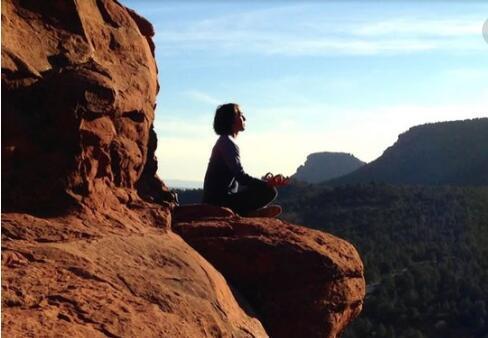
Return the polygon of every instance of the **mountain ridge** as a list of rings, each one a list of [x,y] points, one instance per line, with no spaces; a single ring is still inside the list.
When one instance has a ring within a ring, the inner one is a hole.
[[[475,119],[429,123],[412,127],[400,135],[394,144],[386,149],[380,157],[353,172],[325,183],[334,186],[344,184],[378,182],[393,184],[405,184],[438,185],[446,184],[461,185],[483,185],[488,184],[488,118],[479,118]]]

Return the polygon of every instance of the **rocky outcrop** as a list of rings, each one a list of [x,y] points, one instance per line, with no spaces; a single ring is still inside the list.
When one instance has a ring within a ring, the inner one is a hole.
[[[109,232],[92,220],[71,218],[47,219],[20,214],[3,214],[2,245],[2,335],[6,337],[223,337],[267,337],[266,333],[258,320],[247,315],[238,303],[222,275],[182,240],[179,236],[140,224],[144,231],[130,233],[122,231],[118,233]],[[12,229],[23,229],[14,233]]]
[[[335,337],[361,309],[364,286],[361,261],[352,246],[332,236],[274,220],[240,218],[228,209],[205,206],[191,206],[175,209],[174,198],[157,175],[156,147],[157,141],[153,126],[156,93],[158,88],[151,23],[114,0],[74,1],[2,0],[2,334],[9,337],[43,336],[104,337],[266,337],[269,332],[274,337]],[[171,229],[173,215],[175,229],[222,272],[217,270]]]
[[[171,200],[161,182],[155,176],[157,166],[154,156],[156,141],[153,127],[155,100],[158,89],[157,72],[151,39],[153,32],[151,24],[113,0],[83,1],[35,1],[4,0],[2,4],[2,97],[9,99],[2,100],[2,200],[4,210],[56,211],[82,204],[100,205],[100,198],[109,199],[112,194],[123,204],[141,197],[153,201]]]
[[[174,222],[173,229],[219,270],[223,273],[227,280],[239,290],[250,304],[272,337],[337,337],[345,328],[348,323],[360,313],[365,295],[365,284],[361,259],[353,246],[337,237],[321,232],[294,225],[275,219],[242,218],[230,216],[226,218]]]

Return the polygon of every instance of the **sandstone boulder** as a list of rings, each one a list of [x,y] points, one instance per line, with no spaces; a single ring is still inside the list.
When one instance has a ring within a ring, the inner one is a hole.
[[[209,220],[204,218],[173,223],[173,229],[220,271],[230,283],[242,293],[255,311],[269,334],[273,337],[336,337],[343,331],[348,323],[360,313],[365,295],[365,284],[362,261],[354,247],[345,241],[325,233],[290,224],[277,219],[253,218],[241,218],[237,216],[231,219]]]

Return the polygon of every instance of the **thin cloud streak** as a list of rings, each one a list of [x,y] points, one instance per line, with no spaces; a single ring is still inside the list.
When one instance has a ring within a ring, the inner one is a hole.
[[[321,17],[310,16],[311,6],[288,7],[246,12],[190,22],[186,25],[173,30],[159,29],[156,37],[157,45],[162,46],[162,53],[166,55],[186,53],[190,50],[235,54],[280,55],[290,56],[353,55],[365,55],[411,53],[436,50],[441,51],[457,51],[468,52],[487,50],[481,38],[482,17],[470,15],[455,18],[431,19],[411,17],[388,19],[375,18],[359,20],[345,17],[346,22],[337,23],[337,18],[325,19]]]
[[[377,36],[394,35],[398,37],[403,35],[412,36],[422,36],[432,38],[457,37],[479,37],[483,21],[479,18],[467,17],[463,19],[442,19],[438,20],[426,19],[419,19],[415,20],[410,18],[401,18],[382,21],[363,25],[350,32],[358,36]]]
[[[394,38],[386,39],[332,38],[285,38],[281,35],[265,35],[261,32],[249,33],[240,32],[228,37],[222,36],[218,37],[212,34],[194,39],[183,38],[172,44],[170,39],[161,38],[157,41],[163,46],[161,51],[164,56],[176,55],[180,53],[179,49],[189,52],[187,50],[202,51],[219,51],[220,55],[248,54],[270,56],[316,56],[339,55],[367,55],[390,54],[399,54],[429,51],[470,52],[480,52],[486,50],[486,45],[480,39],[472,39],[460,38],[445,40],[441,40],[433,38]],[[175,39],[174,35],[171,39]]]
[[[222,101],[204,92],[196,90],[189,90],[184,93],[187,97],[188,97],[198,102],[205,103],[214,106],[218,105],[222,103]]]

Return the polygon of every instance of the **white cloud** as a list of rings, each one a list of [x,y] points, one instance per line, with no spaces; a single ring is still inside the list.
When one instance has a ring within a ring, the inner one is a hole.
[[[481,39],[467,39],[460,37],[449,39],[439,39],[435,37],[369,37],[347,36],[339,38],[324,36],[287,36],[283,34],[257,31],[233,32],[211,33],[207,35],[204,31],[197,36],[189,34],[185,37],[177,37],[170,33],[171,39],[161,37],[157,40],[165,55],[177,54],[181,50],[197,50],[214,51],[228,55],[239,54],[253,54],[299,56],[353,55],[364,55],[393,54],[417,52],[436,50],[443,51],[474,52],[486,50],[487,46]]]
[[[353,18],[344,14],[339,18],[327,16],[327,6],[310,5],[276,7],[263,10],[239,11],[224,15],[209,17],[200,21],[186,22],[184,26],[179,26],[172,29],[159,28],[156,35],[157,44],[164,54],[186,53],[190,50],[223,53],[232,55],[237,54],[284,55],[298,56],[311,55],[364,55],[410,53],[435,50],[444,51],[460,51],[465,52],[486,50],[487,47],[481,36],[481,29],[485,18],[477,13],[470,15],[464,14],[436,19],[416,16],[412,14],[399,18],[387,19],[376,16],[371,17]],[[317,15],[322,12],[326,14]]]
[[[360,25],[352,31],[354,35],[363,36],[376,36],[393,35],[397,36],[402,35],[410,36],[441,37],[455,37],[474,36],[479,37],[483,23],[482,19],[470,16],[460,19],[417,19],[408,17],[391,19],[377,22],[372,22]]]
[[[204,92],[196,90],[189,90],[184,93],[187,97],[188,97],[196,101],[208,104],[214,106],[215,106],[222,103],[222,101]]]

